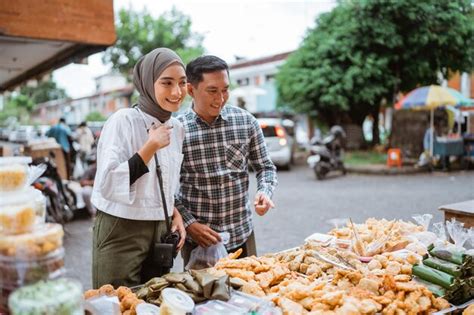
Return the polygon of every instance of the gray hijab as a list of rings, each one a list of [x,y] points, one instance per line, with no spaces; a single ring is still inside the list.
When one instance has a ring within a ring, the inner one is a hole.
[[[173,63],[177,63],[184,68],[185,67],[180,57],[173,51],[167,48],[157,48],[140,58],[134,68],[133,75],[133,82],[140,95],[138,101],[138,108],[162,122],[167,121],[171,116],[171,112],[163,109],[158,103],[155,98],[154,85],[155,82],[164,70]]]

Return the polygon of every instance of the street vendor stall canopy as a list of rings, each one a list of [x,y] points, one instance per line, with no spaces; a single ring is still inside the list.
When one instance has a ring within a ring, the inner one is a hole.
[[[0,1],[0,92],[12,89],[16,86],[30,79],[36,79],[48,72],[73,62],[79,62],[91,54],[102,51],[115,42],[116,38],[114,23],[113,0],[96,1],[92,0],[51,0],[46,2],[33,0],[17,0],[15,1]]]

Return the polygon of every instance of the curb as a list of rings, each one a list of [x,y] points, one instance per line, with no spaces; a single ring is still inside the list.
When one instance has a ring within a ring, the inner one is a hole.
[[[412,166],[403,166],[400,168],[395,167],[389,168],[384,165],[345,165],[346,169],[348,173],[357,174],[380,175],[403,175],[424,173],[428,173],[430,170],[420,168],[416,168]]]

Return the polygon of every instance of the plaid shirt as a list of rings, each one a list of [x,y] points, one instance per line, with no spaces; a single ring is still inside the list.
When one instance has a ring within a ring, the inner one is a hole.
[[[226,249],[233,249],[243,244],[247,239],[253,230],[252,215],[248,194],[249,182],[248,166],[251,166],[256,172],[258,184],[257,190],[271,197],[277,184],[276,169],[269,156],[262,131],[256,119],[246,111],[227,104],[213,123],[209,124],[202,120],[191,108],[177,118],[182,122],[185,129],[185,137],[183,145],[184,158],[181,171],[181,189],[176,199],[186,227],[197,221],[210,227],[217,232],[230,232],[230,239]]]

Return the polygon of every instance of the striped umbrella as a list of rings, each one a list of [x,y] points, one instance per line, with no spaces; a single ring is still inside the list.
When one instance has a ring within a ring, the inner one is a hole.
[[[432,109],[443,106],[449,105],[458,107],[467,106],[471,106],[473,105],[472,101],[464,96],[456,90],[435,85],[431,85],[418,88],[412,91],[395,104],[395,109]]]
[[[434,109],[438,107],[448,106],[453,106],[460,107],[473,105],[472,101],[464,96],[459,92],[453,89],[443,87],[436,85],[431,85],[418,88],[412,91],[394,105],[395,109],[407,109],[430,110],[430,120],[431,132],[430,155],[433,156],[433,145],[434,135],[433,131],[434,119]]]

